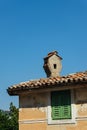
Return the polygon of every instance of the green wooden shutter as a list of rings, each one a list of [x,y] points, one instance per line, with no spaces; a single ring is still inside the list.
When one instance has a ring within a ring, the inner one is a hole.
[[[71,97],[69,89],[67,92],[67,90],[65,91],[56,91],[51,93],[51,99],[52,113],[51,115],[53,120],[62,119],[67,119],[71,118]]]
[[[62,117],[60,118],[65,119],[70,119],[71,117],[71,95],[69,90],[65,91],[64,91],[60,94],[62,94],[62,103],[61,101],[62,109]]]
[[[54,120],[62,118],[61,117],[61,109],[62,111],[61,106],[61,100],[57,100],[62,98],[59,98],[58,92],[52,92],[52,99],[51,97],[52,101],[52,119]]]

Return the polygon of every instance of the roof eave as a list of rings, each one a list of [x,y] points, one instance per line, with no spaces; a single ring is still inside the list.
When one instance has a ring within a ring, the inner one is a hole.
[[[75,89],[87,87],[87,81],[82,81],[84,82],[70,83],[66,83],[68,84],[64,83],[59,85],[59,84],[52,85],[46,86],[47,85],[40,87],[39,86],[35,88],[34,87],[32,88],[26,89],[28,88],[24,89],[7,89],[8,94],[11,96],[17,96],[23,94],[31,93],[38,92],[36,93],[43,92],[56,91],[57,89],[57,91],[69,89]]]

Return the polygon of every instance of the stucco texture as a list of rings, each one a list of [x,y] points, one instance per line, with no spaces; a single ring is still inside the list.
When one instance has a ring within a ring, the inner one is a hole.
[[[20,103],[19,116],[19,130],[87,130],[87,96],[86,92],[87,94],[87,90],[86,88],[82,89],[79,88],[79,89],[74,90],[74,96],[75,112],[75,117],[76,123],[72,124],[68,124],[54,125],[48,125],[48,115],[47,115],[48,113],[47,108],[49,104],[48,100],[49,98],[49,93],[38,93],[26,95],[21,95],[19,99],[20,99]]]

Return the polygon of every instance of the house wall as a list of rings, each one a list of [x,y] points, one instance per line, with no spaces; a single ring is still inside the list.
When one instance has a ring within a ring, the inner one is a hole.
[[[20,102],[19,117],[19,130],[29,130],[27,129],[34,130],[46,130],[47,124],[47,104],[48,94],[46,93],[35,93],[37,94],[21,95],[19,98]]]
[[[24,94],[20,95],[19,99],[20,103],[19,116],[19,130],[87,130],[87,88],[78,88],[80,89],[75,89],[74,92],[75,109],[75,113],[76,117],[75,116],[76,123],[72,124],[68,124],[54,125],[48,125],[48,119],[47,121],[48,117],[47,106],[49,106],[49,92],[42,93],[26,94],[28,95]]]

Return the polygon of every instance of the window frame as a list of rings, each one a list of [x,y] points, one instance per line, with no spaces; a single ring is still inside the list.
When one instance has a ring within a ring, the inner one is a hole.
[[[49,96],[48,101],[49,106],[48,104],[47,112],[48,124],[63,124],[74,123],[72,124],[76,123],[75,119],[76,113],[74,101],[74,91],[72,90],[70,90],[71,94],[71,119],[64,119],[58,120],[60,119],[57,120],[53,120],[51,116],[51,110],[52,112],[51,103],[51,93],[50,91],[48,98]]]

